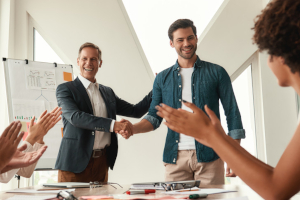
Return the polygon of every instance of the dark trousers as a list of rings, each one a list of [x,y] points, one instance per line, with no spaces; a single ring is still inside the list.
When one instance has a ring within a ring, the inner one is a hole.
[[[90,159],[88,164],[86,168],[83,172],[79,173],[75,173],[67,171],[59,170],[58,173],[58,182],[89,182],[93,181],[103,182],[107,182],[108,178],[108,165],[106,153],[105,151],[104,154],[101,156],[97,158],[93,158],[93,155]]]

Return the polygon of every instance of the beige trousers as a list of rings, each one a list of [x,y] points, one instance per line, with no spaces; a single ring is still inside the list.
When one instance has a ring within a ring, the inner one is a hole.
[[[195,180],[201,180],[201,185],[217,185],[224,184],[224,162],[220,158],[214,161],[210,162],[205,162],[197,163],[196,150],[179,150],[176,164],[172,164],[164,163],[165,167],[165,181],[172,181]]]

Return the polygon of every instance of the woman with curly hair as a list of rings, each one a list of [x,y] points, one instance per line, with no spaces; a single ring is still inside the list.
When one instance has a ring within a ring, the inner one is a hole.
[[[184,104],[192,109],[194,113],[187,112],[180,109],[176,110],[163,104],[157,107],[158,115],[166,119],[166,125],[171,129],[177,132],[192,136],[199,142],[214,149],[221,158],[230,165],[233,171],[247,184],[255,191],[265,199],[288,199],[300,190],[300,159],[297,159],[300,153],[300,123],[298,126],[292,139],[280,159],[276,167],[274,168],[262,162],[254,157],[236,143],[233,139],[226,135],[216,115],[206,105],[205,108],[207,115],[193,104],[187,102]],[[257,18],[254,27],[255,33],[253,39],[260,51],[266,50],[269,54],[268,65],[271,69],[277,78],[279,86],[292,86],[300,96],[300,0],[272,0]]]

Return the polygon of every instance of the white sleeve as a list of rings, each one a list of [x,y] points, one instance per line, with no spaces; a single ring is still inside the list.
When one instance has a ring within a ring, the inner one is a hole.
[[[8,171],[4,173],[0,174],[0,182],[3,183],[8,183],[14,176],[18,171],[20,169],[15,169]]]
[[[0,174],[0,182],[3,183],[8,183],[14,176],[19,170],[19,168],[15,169],[13,169],[4,173]],[[23,146],[24,142],[27,146],[27,148],[23,151],[26,152],[32,151],[32,147],[33,148],[31,144],[26,141],[25,140],[22,144]]]
[[[20,168],[18,172],[16,173],[19,175],[23,177],[30,178],[37,164],[37,162],[29,166],[24,168]],[[28,152],[36,151],[40,149],[43,145],[44,147],[44,144],[35,143],[33,147],[30,144],[31,148]]]

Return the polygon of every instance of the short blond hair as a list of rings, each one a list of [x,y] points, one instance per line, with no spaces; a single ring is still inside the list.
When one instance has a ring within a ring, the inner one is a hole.
[[[87,47],[91,47],[98,50],[98,58],[101,62],[102,59],[101,58],[102,53],[99,47],[96,45],[92,43],[88,42],[87,42],[82,45],[80,47],[78,55],[78,58],[80,58],[80,55],[83,48]]]

